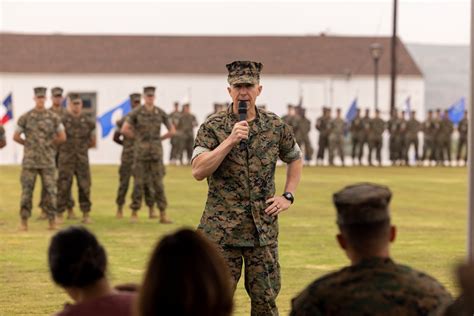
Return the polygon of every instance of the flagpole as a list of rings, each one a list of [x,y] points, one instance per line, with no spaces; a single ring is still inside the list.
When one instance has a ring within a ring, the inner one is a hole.
[[[470,62],[470,88],[469,113],[469,119],[468,152],[468,223],[468,235],[467,240],[468,260],[473,263],[474,259],[474,231],[473,233],[474,225],[474,203],[473,199],[474,193],[474,167],[472,164],[472,159],[474,144],[474,132],[472,124],[474,121],[474,113],[472,104],[474,99],[474,53],[473,49],[474,37],[474,0],[471,0],[471,20]]]

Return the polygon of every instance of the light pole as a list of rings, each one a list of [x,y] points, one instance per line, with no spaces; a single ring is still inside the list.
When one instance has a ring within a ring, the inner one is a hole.
[[[370,53],[373,59],[374,63],[374,106],[377,111],[378,108],[378,63],[381,56],[383,52],[383,48],[381,44],[377,43],[374,43],[370,45]]]

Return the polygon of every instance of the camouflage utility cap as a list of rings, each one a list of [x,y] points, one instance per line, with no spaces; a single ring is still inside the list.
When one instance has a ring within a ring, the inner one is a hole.
[[[46,95],[47,88],[43,87],[35,87],[34,90],[34,95],[37,97],[45,97]]]
[[[71,102],[75,103],[76,100],[76,102],[78,101],[82,101],[82,100],[79,95],[80,94],[75,93],[71,93],[70,95],[69,93],[69,99],[70,97]]]
[[[389,209],[388,207],[392,194],[388,187],[371,183],[360,183],[348,186],[333,195],[333,201],[337,210],[337,221],[338,225],[367,224],[391,219],[390,218]]]
[[[62,96],[63,92],[63,89],[59,87],[56,87],[52,88],[51,92],[53,96]]]
[[[155,95],[156,87],[150,86],[146,87],[144,87],[143,92],[144,94],[149,96],[154,95]]]
[[[137,93],[131,93],[129,97],[131,102],[133,103],[137,101],[140,102],[141,100],[141,94]]]
[[[230,85],[239,84],[258,84],[260,80],[260,73],[263,67],[263,64],[259,62],[247,61],[235,61],[226,65],[228,72],[229,72],[228,77],[228,82]]]

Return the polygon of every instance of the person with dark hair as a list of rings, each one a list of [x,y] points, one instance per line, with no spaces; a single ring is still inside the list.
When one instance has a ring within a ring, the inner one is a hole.
[[[86,315],[91,316],[97,315],[106,316],[110,315],[119,316],[127,316],[132,314],[133,295],[129,293],[120,293],[112,288],[106,276],[107,259],[105,250],[93,234],[83,227],[77,227],[71,226],[55,234],[51,241],[48,252],[48,262],[52,278],[56,284],[63,288],[75,302],[75,304],[67,304],[63,310],[55,315],[60,316]]]
[[[337,237],[337,241],[350,260],[351,265],[340,270],[322,277],[310,284],[303,292],[293,299],[291,316],[312,315],[385,315],[439,315],[452,300],[451,296],[438,281],[423,272],[415,270],[408,266],[397,264],[391,259],[389,244],[395,240],[396,228],[391,225],[389,207],[392,194],[388,187],[369,183],[361,183],[348,186],[333,195],[333,199],[337,212],[337,223],[340,231]]]
[[[140,292],[136,310],[139,316],[162,315],[185,316],[189,315],[198,316],[226,316],[231,315],[233,307],[233,291],[230,284],[230,275],[225,263],[212,243],[199,233],[188,229],[182,229],[174,233],[165,236],[157,245],[152,253]]]

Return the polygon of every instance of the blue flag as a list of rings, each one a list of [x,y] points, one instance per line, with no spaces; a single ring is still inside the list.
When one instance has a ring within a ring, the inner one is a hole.
[[[2,118],[0,119],[1,125],[3,125],[8,122],[8,121],[13,119],[13,108],[12,97],[12,93],[11,93],[3,100],[2,105],[5,107],[6,111]]]
[[[97,120],[100,124],[102,129],[102,138],[104,138],[113,130],[115,126],[115,122],[112,122],[112,118],[114,113],[119,110],[123,111],[122,112],[122,117],[131,111],[131,105],[130,100],[128,97],[124,102],[98,117]]]
[[[454,124],[458,124],[462,119],[464,115],[465,109],[465,99],[463,96],[462,98],[452,105],[448,110],[448,114],[449,118]]]
[[[357,98],[355,98],[352,102],[346,114],[346,121],[348,122],[352,122],[356,116],[357,106]]]

